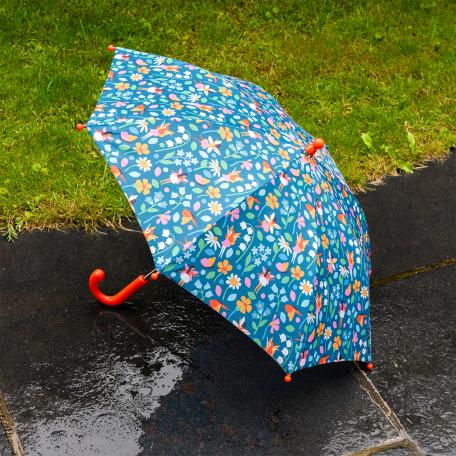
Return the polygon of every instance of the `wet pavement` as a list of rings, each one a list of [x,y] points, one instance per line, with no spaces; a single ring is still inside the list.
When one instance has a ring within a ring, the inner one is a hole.
[[[0,303],[1,343],[6,349],[0,354],[2,386],[27,454],[34,455],[112,454],[127,455],[255,454],[272,455],[305,449],[314,454],[337,455],[394,437],[395,430],[356,381],[349,363],[311,369],[294,375],[291,385],[283,383],[283,372],[273,360],[228,322],[163,277],[135,298],[127,308],[115,312],[95,304],[86,288],[86,279],[91,269],[103,263],[113,273],[108,278],[106,286],[122,283],[132,275],[128,272],[144,270],[149,260],[142,237],[129,233],[112,233],[94,240],[80,232],[24,234],[14,245],[2,245],[2,258],[14,266],[3,271],[2,278],[8,285]],[[49,243],[54,246],[53,253],[48,255]],[[27,262],[27,275],[22,272]]]
[[[383,184],[370,188],[373,190],[357,195],[367,218],[372,250],[372,261],[374,278],[378,279],[449,258],[456,258],[456,153],[452,153],[444,162],[432,163],[428,166],[406,175],[386,177]]]
[[[252,342],[222,318],[164,277],[137,294],[126,307],[115,311],[96,305],[87,290],[87,277],[99,265],[106,270],[105,292],[112,292],[138,274],[151,268],[151,260],[142,234],[122,232],[92,236],[74,231],[25,233],[13,244],[0,240],[0,364],[0,383],[27,455],[250,455],[280,455],[284,454],[341,455],[409,435],[423,451],[397,448],[380,452],[387,456],[402,456],[414,454],[456,455],[456,381],[451,368],[456,355],[454,289],[456,267],[445,267],[372,288],[374,372],[369,378],[400,421],[396,429],[361,384],[356,368],[348,363],[318,367],[294,374],[292,384],[284,384],[282,370]],[[434,164],[411,175],[387,179],[387,184],[359,197],[370,224],[375,279],[456,256],[455,211],[456,155],[441,165]],[[5,440],[0,436],[0,455],[10,454]]]
[[[8,444],[6,437],[0,434],[0,455],[3,456],[10,456],[12,455],[11,450]]]
[[[403,281],[392,283],[387,286],[374,288],[371,295],[376,308],[373,314],[373,325],[376,329],[373,335],[373,344],[378,367],[371,375],[371,379],[387,402],[394,405],[394,410],[409,433],[419,444],[426,454],[456,454],[456,383],[454,361],[456,357],[456,265],[421,274]]]

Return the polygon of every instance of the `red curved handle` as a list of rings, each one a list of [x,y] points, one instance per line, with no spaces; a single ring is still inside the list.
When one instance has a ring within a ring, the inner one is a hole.
[[[89,283],[89,289],[98,301],[108,306],[118,306],[127,300],[129,296],[130,296],[143,287],[149,282],[143,275],[139,276],[116,294],[112,296],[107,295],[101,292],[99,288],[99,283],[103,281],[105,277],[105,272],[101,269],[97,269],[90,274]]]

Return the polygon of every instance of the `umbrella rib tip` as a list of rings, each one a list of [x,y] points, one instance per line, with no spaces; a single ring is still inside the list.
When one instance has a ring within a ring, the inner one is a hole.
[[[114,52],[116,48],[113,44],[109,44],[107,48],[109,52]]]

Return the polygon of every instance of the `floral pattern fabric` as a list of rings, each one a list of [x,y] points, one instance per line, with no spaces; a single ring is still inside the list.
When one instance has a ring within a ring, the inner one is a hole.
[[[117,47],[104,88],[87,128],[127,197],[139,221],[159,271],[202,300],[256,342],[289,373],[309,366],[344,360],[371,361],[369,302],[370,255],[368,232],[364,214],[325,147],[311,157],[304,150],[313,137],[294,122],[269,93],[252,83],[212,72],[174,59]]]

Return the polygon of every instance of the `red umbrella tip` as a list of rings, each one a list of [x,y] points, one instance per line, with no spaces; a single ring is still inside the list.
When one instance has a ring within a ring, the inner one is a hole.
[[[312,144],[308,144],[305,149],[308,155],[312,156],[311,157],[315,154],[316,150],[315,146]]]
[[[291,374],[287,374],[284,378],[284,381],[287,383],[291,382],[292,378],[291,379]]]
[[[107,49],[108,49],[109,52],[114,52],[116,48],[113,44],[110,44]]]
[[[152,281],[153,280],[157,280],[159,276],[160,273],[157,271],[153,273],[152,273],[150,277]]]
[[[86,125],[84,124],[79,123],[75,125],[77,126],[75,127],[77,131],[81,131],[86,128]]]
[[[319,149],[323,148],[325,145],[324,140],[320,138],[314,138],[312,142],[314,147],[318,150]]]
[[[371,372],[374,368],[374,366],[372,362],[367,363],[367,367],[366,365],[368,371]]]

